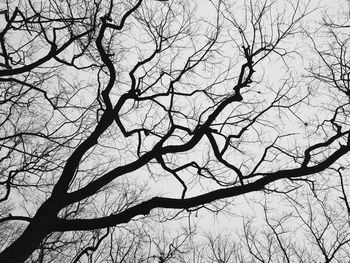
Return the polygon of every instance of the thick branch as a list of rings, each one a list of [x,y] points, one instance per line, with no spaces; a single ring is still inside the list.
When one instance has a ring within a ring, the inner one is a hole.
[[[243,185],[230,187],[217,190],[190,198],[182,199],[165,198],[161,197],[155,197],[147,201],[143,202],[120,213],[103,218],[91,219],[80,219],[72,220],[58,219],[53,230],[58,231],[89,230],[103,228],[129,222],[133,218],[140,215],[148,215],[152,209],[158,208],[179,209],[188,209],[222,199],[241,195],[261,190],[267,185],[275,181],[286,178],[295,178],[317,173],[323,171],[344,155],[350,151],[350,144],[346,146],[342,146],[325,160],[317,165],[310,167],[302,167],[293,169],[277,171],[277,172],[267,174],[263,177],[251,183]]]

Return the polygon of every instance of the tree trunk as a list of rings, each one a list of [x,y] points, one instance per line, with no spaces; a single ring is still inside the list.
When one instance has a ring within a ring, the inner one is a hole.
[[[59,209],[48,200],[39,208],[39,209],[32,221],[27,227],[20,237],[15,240],[15,241],[0,254],[0,262],[7,263],[23,263],[40,245],[42,241],[52,230],[53,225],[56,219],[57,214]]]

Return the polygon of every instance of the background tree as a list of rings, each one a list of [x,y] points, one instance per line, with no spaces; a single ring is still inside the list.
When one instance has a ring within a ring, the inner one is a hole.
[[[202,2],[181,0],[157,1],[31,1],[18,2],[7,1],[1,5],[2,26],[0,36],[1,129],[0,138],[1,200],[3,204],[0,262],[48,261],[83,262],[139,262],[181,260],[188,237],[192,235],[191,225],[184,235],[177,233],[168,246],[152,238],[147,228],[191,214],[201,208],[217,212],[229,206],[233,198],[259,191],[285,196],[302,185],[335,175],[350,149],[349,129],[347,122],[349,103],[347,64],[344,48],[318,52],[323,63],[314,65],[302,79],[299,71],[293,69],[292,61],[305,56],[298,40],[302,34],[312,36],[302,21],[314,10],[310,1],[252,1],[241,4],[221,0]],[[214,261],[229,260],[231,254],[226,249],[216,254],[215,238],[210,240]],[[286,255],[285,242],[279,239],[278,228],[265,216],[281,251]],[[337,63],[336,71],[329,80],[326,70],[335,70],[332,63]],[[146,251],[145,247],[156,250],[156,254]],[[316,230],[305,221],[311,232]],[[251,247],[248,252],[257,255]],[[347,192],[342,190],[344,201]]]

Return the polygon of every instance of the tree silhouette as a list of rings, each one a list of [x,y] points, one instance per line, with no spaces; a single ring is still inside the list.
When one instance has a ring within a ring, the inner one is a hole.
[[[286,194],[330,171],[335,172],[350,149],[350,128],[347,121],[349,110],[348,62],[345,49],[347,43],[342,34],[329,31],[338,48],[327,50],[319,46],[304,23],[304,19],[313,10],[309,1],[252,1],[242,4],[222,0],[202,2],[179,0],[160,1],[150,0],[126,1],[28,1],[1,3],[0,64],[0,121],[1,219],[2,229],[0,262],[23,262],[28,259],[37,262],[60,260],[79,262],[84,255],[89,257],[106,239],[110,238],[117,227],[121,229],[118,249],[113,260],[133,262],[129,255],[139,255],[146,263],[152,256],[145,256],[139,247],[147,236],[144,231],[122,233],[122,228],[158,217],[168,220],[201,208],[217,211],[225,207],[225,200],[255,192]],[[303,35],[312,40],[321,60],[311,66],[304,78],[290,68],[292,60],[304,55],[298,51],[297,39]],[[179,235],[167,252],[154,256],[163,262],[169,260],[182,244]],[[324,27],[335,28],[335,21],[327,21]],[[279,71],[282,66],[287,74],[280,78]],[[126,239],[129,245],[122,245]]]

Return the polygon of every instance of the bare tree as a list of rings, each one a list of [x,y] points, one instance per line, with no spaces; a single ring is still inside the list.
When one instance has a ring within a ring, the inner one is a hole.
[[[280,201],[281,208],[277,208],[266,202],[257,212],[263,211],[264,221],[260,221],[259,214],[255,217],[245,218],[243,228],[236,233],[228,229],[225,234],[220,233],[210,237],[206,254],[196,252],[203,262],[318,262],[322,263],[337,262],[346,262],[349,258],[350,241],[349,222],[349,215],[344,202],[347,198],[346,194],[339,195],[340,186],[335,180],[322,187],[312,184],[303,186],[287,195],[284,201]],[[210,261],[207,256],[211,253],[216,256]],[[266,201],[272,197],[267,194]],[[338,177],[338,181],[343,181],[342,177]]]
[[[202,208],[217,211],[224,208],[232,198],[257,191],[285,193],[332,167],[350,152],[350,129],[347,125],[349,94],[341,88],[330,89],[320,85],[324,92],[318,93],[291,71],[288,76],[273,84],[264,71],[272,61],[288,69],[290,60],[299,55],[293,40],[304,31],[303,19],[312,11],[309,1],[250,1],[241,5],[222,0],[203,2],[181,0],[167,1],[142,0],[134,1],[27,1],[18,3],[7,1],[1,5],[0,15],[4,25],[0,34],[1,56],[0,72],[1,90],[0,105],[1,201],[9,212],[0,219],[4,229],[0,262],[22,262],[31,257],[32,261],[63,260],[77,262],[86,255],[90,261],[104,259],[98,248],[111,239],[111,249],[116,236],[129,233],[129,248],[137,249],[146,235],[136,232],[138,222],[146,222],[152,218],[162,221]],[[115,263],[131,253],[122,242],[110,251],[121,250],[108,259]],[[155,256],[163,262],[174,255],[177,245]],[[305,110],[312,112],[316,109],[322,113],[307,123],[302,115]],[[317,102],[321,93],[325,99],[333,98],[331,108]],[[139,263],[150,260],[140,249]],[[133,233],[141,239],[133,239]]]
[[[259,222],[259,217],[245,219],[242,231],[238,233],[239,239],[220,234],[211,238],[209,244],[215,244],[210,251],[215,254],[219,254],[227,248],[227,244],[232,245],[225,254],[236,256],[231,262],[346,262],[350,259],[349,251],[350,247],[349,216],[350,209],[348,196],[349,190],[349,181],[346,175],[349,170],[349,164],[347,160],[343,160],[329,167],[317,175],[311,175],[298,181],[292,179],[292,185],[285,185],[284,192],[273,189],[265,193],[261,203],[261,210],[264,215],[264,222]],[[304,124],[319,137],[327,137],[331,129],[336,132],[348,128],[349,104],[349,55],[347,50],[349,38],[349,34],[346,30],[349,25],[348,11],[346,11],[336,18],[326,13],[320,26],[315,33],[306,32],[316,56],[312,58],[308,68],[308,73],[304,77],[309,80],[308,86],[314,100],[308,101],[308,105],[312,105],[323,112],[328,118],[322,119],[310,119]],[[319,150],[318,155],[324,156],[324,152]],[[201,255],[204,263],[207,256]],[[238,254],[235,244],[239,244]],[[209,262],[222,262],[217,259]],[[324,147],[330,144],[322,144],[318,145]],[[275,206],[278,199],[279,205]]]

